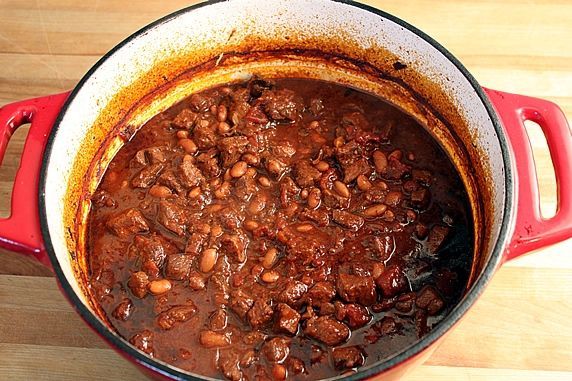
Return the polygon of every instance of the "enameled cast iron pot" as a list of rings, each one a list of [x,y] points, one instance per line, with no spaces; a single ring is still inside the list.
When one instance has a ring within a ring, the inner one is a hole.
[[[136,349],[110,329],[97,306],[92,304],[86,282],[85,223],[89,205],[88,198],[115,152],[147,119],[193,92],[222,83],[244,79],[253,74],[269,77],[295,76],[331,80],[377,94],[414,115],[439,141],[455,163],[469,194],[474,219],[475,247],[472,275],[464,297],[449,316],[420,341],[392,357],[361,370],[347,379],[377,377],[387,380],[399,378],[412,366],[425,360],[445,334],[468,311],[503,261],[572,236],[572,141],[570,129],[561,110],[548,101],[483,89],[457,59],[427,35],[404,22],[379,10],[348,1],[314,0],[233,0],[205,3],[182,10],[159,20],[131,36],[102,58],[71,92],[14,103],[0,109],[0,159],[12,134],[21,124],[32,123],[13,190],[12,215],[0,222],[0,246],[33,256],[53,269],[63,292],[84,320],[120,353],[157,378],[175,379],[200,378],[153,359]],[[523,123],[530,119],[541,126],[547,138],[558,184],[558,208],[555,216],[547,220],[540,216],[538,189],[531,150]]]

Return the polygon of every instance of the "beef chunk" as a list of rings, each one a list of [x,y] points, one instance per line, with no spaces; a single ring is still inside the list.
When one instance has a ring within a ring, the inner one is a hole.
[[[199,149],[204,150],[215,147],[217,139],[215,131],[210,126],[205,123],[198,123],[193,132],[193,139]]]
[[[271,82],[261,79],[254,79],[249,82],[248,87],[250,94],[253,99],[257,99],[258,98],[262,95],[265,90],[269,90],[273,88],[274,86]]]
[[[349,327],[353,330],[365,326],[372,318],[367,308],[361,305],[357,304],[349,304],[344,307],[345,316],[345,320]]]
[[[281,337],[274,337],[263,344],[261,351],[268,361],[273,362],[283,362],[289,354],[290,350],[290,344],[291,342],[289,338]]]
[[[221,249],[233,259],[238,262],[241,263],[245,262],[247,258],[246,253],[246,249],[250,240],[243,234],[226,234],[226,233],[222,235],[220,240],[221,244]]]
[[[364,305],[371,305],[375,303],[377,298],[377,295],[373,278],[367,276],[363,276],[343,274],[339,274],[337,282],[337,288],[341,298],[346,302],[357,303]]]
[[[344,145],[335,149],[335,155],[342,168],[344,175],[343,182],[347,184],[355,180],[360,175],[364,175],[367,177],[372,173],[372,169],[367,160],[363,156],[363,149],[361,145],[352,140]]]
[[[303,283],[299,281],[292,280],[287,283],[283,291],[278,295],[277,300],[284,303],[291,305],[291,306],[297,303],[307,291],[307,286]]]
[[[344,164],[342,166],[344,174],[343,182],[348,183],[354,181],[358,176],[363,175],[368,176],[371,174],[372,170],[368,162],[364,158],[359,158],[352,162],[344,161]]]
[[[398,298],[395,304],[395,308],[399,311],[405,313],[407,313],[411,311],[415,303],[416,295],[414,292],[409,293],[401,294]]]
[[[173,169],[167,169],[162,173],[158,179],[158,183],[176,191],[179,194],[183,194],[186,189],[181,183],[179,176]]]
[[[426,286],[418,293],[416,301],[416,306],[420,308],[425,309],[429,315],[435,315],[444,307],[444,302],[438,292],[434,287],[429,285],[430,286]]]
[[[282,140],[275,142],[269,147],[270,153],[271,151],[272,156],[284,160],[282,161],[287,161],[295,155],[296,149],[289,140]]]
[[[138,349],[144,352],[153,357],[154,353],[153,343],[154,333],[148,330],[144,330],[136,334],[130,338],[129,342],[133,345]]]
[[[247,113],[251,106],[249,102],[251,98],[250,90],[246,88],[240,88],[233,91],[230,95],[232,101],[230,107],[230,112],[231,118],[234,124],[242,119]],[[231,116],[234,115],[234,117]]]
[[[216,177],[220,175],[222,171],[219,165],[219,162],[217,158],[218,152],[216,149],[212,149],[198,155],[196,158],[197,165],[200,169],[204,176],[208,178],[212,178]]]
[[[364,223],[364,219],[361,217],[349,212],[338,210],[333,210],[332,215],[333,220],[342,226],[353,231],[359,230]]]
[[[322,174],[319,170],[314,167],[309,161],[299,161],[294,165],[294,169],[293,173],[294,179],[300,187],[310,187],[314,185],[315,181],[319,180]]]
[[[93,274],[91,278],[91,286],[97,298],[101,299],[107,295],[109,295],[111,292],[115,283],[115,276],[113,271],[109,270],[103,270],[103,268],[92,268]]]
[[[179,166],[179,172],[180,176],[179,179],[180,183],[188,189],[199,185],[204,179],[204,178],[201,172],[194,164],[194,160],[190,155],[185,155]]]
[[[167,147],[153,147],[140,150],[135,154],[130,164],[135,167],[142,166],[150,164],[164,163],[167,159],[167,153],[170,149]]]
[[[247,318],[250,324],[254,328],[259,328],[272,320],[273,310],[268,301],[261,299],[257,299],[254,303],[252,307],[247,313]]]
[[[416,329],[418,337],[422,337],[426,335],[429,330],[428,324],[427,321],[427,312],[419,309],[418,311],[417,309],[414,316]]]
[[[283,232],[286,242],[288,258],[295,261],[306,265],[311,263],[327,252],[326,248],[331,240],[331,237],[324,232],[320,232],[314,229],[309,232],[304,233],[296,231],[294,227],[288,226]]]
[[[254,299],[244,291],[240,289],[237,289],[232,292],[230,297],[230,301],[229,305],[232,311],[234,311],[240,318],[244,319],[247,313],[254,304]]]
[[[342,116],[342,125],[343,125],[346,138],[350,139],[354,139],[357,131],[362,129],[369,130],[370,126],[368,121],[365,115],[360,111],[352,111],[354,112],[347,113]]]
[[[192,110],[198,113],[203,113],[209,110],[209,109],[214,103],[214,98],[210,96],[204,94],[200,94],[194,93],[196,94],[191,95],[190,99],[189,99]]]
[[[435,255],[440,248],[447,237],[449,233],[450,229],[449,227],[437,225],[432,228],[429,233],[426,244],[426,247],[430,254]]]
[[[402,327],[397,323],[393,317],[389,316],[384,316],[381,320],[375,323],[372,327],[379,335],[391,335],[397,333]]]
[[[262,95],[258,100],[266,114],[271,118],[278,121],[286,121],[284,120],[295,121],[301,119],[301,113],[304,107],[302,98],[292,90],[284,89],[278,90],[270,90],[264,91]]]
[[[299,215],[299,219],[302,221],[311,221],[315,222],[318,226],[323,227],[328,226],[330,219],[329,214],[325,211],[321,209],[312,210],[305,207]]]
[[[412,173],[412,178],[421,184],[426,186],[430,186],[432,182],[432,177],[431,172],[424,170],[414,169],[410,172]]]
[[[409,287],[409,283],[407,279],[401,268],[397,265],[389,265],[383,272],[376,280],[376,284],[382,291],[382,295],[386,298],[390,298],[395,296],[402,292],[407,291]]]
[[[238,353],[234,351],[224,350],[226,351],[221,351],[217,361],[217,368],[219,369],[226,379],[233,381],[240,381],[244,379],[242,372],[240,369],[240,357]]]
[[[130,208],[119,213],[107,221],[106,226],[116,235],[121,238],[124,238],[132,234],[147,232],[150,229],[146,220],[138,209]]]
[[[125,298],[118,304],[114,310],[113,309],[112,315],[114,318],[122,321],[126,321],[130,316],[133,310],[133,304],[131,300],[127,298]]]
[[[141,298],[145,297],[147,293],[147,286],[149,282],[148,275],[142,271],[137,271],[139,272],[132,273],[130,277],[128,282],[128,286],[131,291],[136,297]]]
[[[349,338],[350,334],[349,328],[344,324],[329,316],[322,316],[318,317],[311,317],[306,323],[306,327],[303,332],[308,336],[330,346],[336,346],[341,344]]]
[[[237,211],[230,207],[228,207],[221,210],[217,217],[221,223],[222,226],[227,229],[233,231],[240,227],[243,219]]]
[[[290,375],[296,375],[304,373],[306,373],[306,367],[304,361],[298,358],[293,356],[289,356],[286,360],[285,363],[287,367],[288,371]]]
[[[363,351],[357,346],[351,346],[349,347],[335,348],[332,352],[332,356],[335,368],[342,370],[345,369],[351,369],[363,365],[365,360]]]
[[[284,303],[280,303],[275,307],[274,318],[274,331],[287,334],[294,335],[297,333],[298,327],[299,322],[301,317],[299,313],[288,305]]]
[[[103,190],[97,190],[93,195],[91,199],[92,203],[94,203],[96,206],[101,208],[106,207],[113,208],[117,206],[117,203],[113,198],[107,191]]]
[[[259,130],[269,122],[268,116],[264,112],[260,107],[260,105],[255,105],[249,109],[245,116],[245,127],[242,132],[249,136],[253,135],[254,132]]]
[[[297,196],[300,192],[300,188],[296,184],[290,177],[285,177],[280,184],[280,199],[282,207],[285,208],[290,205],[290,201],[293,197]]]
[[[173,126],[180,129],[191,129],[195,122],[197,118],[197,114],[189,109],[185,108],[176,116],[172,122]]]
[[[159,203],[157,221],[167,229],[180,236],[184,235],[186,229],[187,217],[183,208],[177,204],[169,201],[164,200]]]
[[[391,258],[395,250],[395,240],[393,236],[389,235],[385,235],[383,236],[378,236],[372,237],[370,245],[379,260],[384,262]]]
[[[411,171],[410,167],[391,155],[389,155],[388,161],[388,165],[384,173],[384,177],[391,180],[398,180],[402,178]]]
[[[241,155],[246,152],[246,149],[249,144],[247,137],[243,136],[234,136],[220,139],[217,145],[221,155],[222,163],[223,167],[227,168],[232,166],[239,160]]]
[[[335,209],[345,209],[349,208],[350,204],[350,198],[343,197],[332,191],[328,189],[326,189],[322,192],[323,196],[323,201],[326,206]]]
[[[418,209],[423,209],[427,207],[429,203],[430,199],[430,193],[427,189],[423,188],[416,190],[411,193],[411,205],[412,205]]]
[[[147,188],[154,184],[164,167],[163,164],[158,163],[156,164],[151,164],[143,168],[138,174],[133,177],[131,181],[131,185],[135,188]]]
[[[170,279],[177,280],[181,280],[185,279],[188,275],[192,264],[192,257],[188,255],[182,254],[172,254],[167,257],[167,260],[165,270],[166,277]]]
[[[208,236],[205,234],[197,232],[192,233],[186,245],[185,250],[185,254],[192,256],[195,256],[201,253],[203,246],[206,241]]]
[[[220,331],[226,328],[228,319],[227,314],[224,309],[219,309],[216,311],[210,316],[209,321],[209,328],[213,331]]]
[[[166,259],[167,255],[172,254],[177,250],[176,246],[174,245],[162,236],[155,233],[153,233],[147,236],[135,236],[133,245],[130,247],[129,251],[132,256],[139,256],[143,264],[149,261],[153,262],[157,268],[162,268]]]
[[[335,286],[330,282],[317,282],[308,292],[307,297],[310,301],[312,305],[331,301],[334,297],[336,293]]]
[[[236,180],[234,191],[234,195],[238,198],[243,201],[247,201],[251,199],[254,195],[258,193],[259,189],[257,185],[257,179],[252,177],[247,176],[243,176]]]
[[[177,323],[181,323],[187,321],[196,313],[197,309],[195,305],[191,302],[187,300],[187,304],[172,307],[166,311],[160,313],[157,317],[157,324],[161,329],[168,330],[172,329]]]

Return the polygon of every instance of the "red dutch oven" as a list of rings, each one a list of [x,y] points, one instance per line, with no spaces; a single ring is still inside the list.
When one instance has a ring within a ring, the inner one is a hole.
[[[110,160],[125,141],[149,118],[196,91],[256,75],[269,78],[300,77],[333,81],[376,94],[415,116],[441,144],[455,164],[465,184],[471,202],[475,234],[474,265],[464,297],[452,312],[424,338],[393,356],[345,377],[349,379],[378,378],[391,381],[426,359],[446,333],[468,312],[501,263],[525,253],[572,237],[572,136],[563,112],[552,102],[482,88],[460,62],[434,40],[405,22],[379,10],[349,1],[315,0],[233,0],[204,3],[178,11],[138,31],[103,57],[71,92],[17,102],[0,108],[0,159],[12,134],[21,124],[32,123],[13,190],[11,217],[0,221],[0,247],[32,256],[53,269],[63,293],[86,322],[117,351],[155,377],[169,379],[202,379],[146,355],[121,338],[106,323],[97,305],[92,302],[87,284],[85,229],[90,197]],[[538,188],[531,147],[523,125],[527,119],[539,123],[547,139],[558,185],[558,205],[555,217],[544,219],[540,213]]]

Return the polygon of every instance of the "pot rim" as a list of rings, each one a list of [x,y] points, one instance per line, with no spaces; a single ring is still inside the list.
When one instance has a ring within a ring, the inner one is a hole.
[[[483,104],[491,120],[498,137],[504,164],[505,188],[503,215],[498,237],[492,250],[491,256],[475,283],[448,315],[424,337],[386,360],[380,361],[349,376],[337,376],[329,379],[358,380],[374,376],[397,366],[421,353],[449,331],[471,307],[483,291],[502,260],[511,229],[514,187],[511,152],[503,127],[495,110],[481,86],[459,60],[438,42],[417,28],[401,19],[374,7],[351,0],[328,0],[334,2],[353,6],[389,20],[405,28],[428,43],[446,57],[461,73],[470,84]],[[43,157],[39,181],[39,203],[40,225],[46,251],[61,288],[79,315],[101,336],[114,347],[148,369],[173,379],[182,380],[213,380],[213,378],[182,371],[177,368],[162,361],[150,357],[132,346],[108,327],[85,306],[66,278],[58,260],[51,240],[47,221],[45,192],[47,176],[53,146],[62,120],[76,96],[95,71],[110,57],[126,45],[151,29],[196,9],[226,1],[227,0],[209,0],[176,11],[145,26],[129,36],[101,57],[82,78],[70,93],[57,118],[49,135]]]

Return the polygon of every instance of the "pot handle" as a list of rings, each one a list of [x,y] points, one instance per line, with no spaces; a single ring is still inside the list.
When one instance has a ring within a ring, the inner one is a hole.
[[[572,237],[572,134],[564,113],[557,105],[549,101],[531,97],[507,93],[489,89],[484,89],[496,109],[504,127],[515,158],[517,199],[515,231],[505,256],[506,260],[510,260],[530,251],[556,243]],[[555,215],[547,220],[541,216],[538,184],[532,149],[523,123],[527,120],[535,122],[541,127],[546,138],[555,172],[557,188],[557,210]]]
[[[12,135],[20,126],[31,123],[30,129],[26,139],[19,167],[16,174],[12,193],[11,212],[9,218],[0,218],[0,247],[13,251],[32,256],[44,264],[49,266],[49,260],[45,252],[40,228],[38,200],[38,186],[43,154],[47,140],[56,118],[70,92],[65,93],[57,94],[11,103],[0,108],[0,166],[6,150],[8,143]]]

